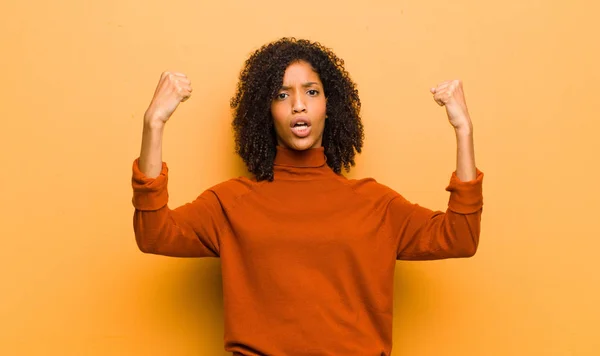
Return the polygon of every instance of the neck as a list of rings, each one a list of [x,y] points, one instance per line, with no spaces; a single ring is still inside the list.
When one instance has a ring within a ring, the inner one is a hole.
[[[326,159],[324,147],[312,148],[305,150],[295,150],[282,146],[277,146],[277,150],[274,165],[275,180],[282,179],[317,179],[327,177],[335,174],[326,163]]]
[[[304,150],[295,150],[282,146],[276,146],[277,150],[274,165],[279,166],[288,166],[300,168],[320,167],[326,165],[326,157],[324,151],[324,147],[312,148]]]

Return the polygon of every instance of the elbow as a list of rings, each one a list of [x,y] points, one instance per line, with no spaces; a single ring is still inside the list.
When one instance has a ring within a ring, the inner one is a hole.
[[[453,245],[456,256],[454,257],[465,258],[472,257],[477,253],[479,242],[479,224],[470,224],[468,218],[463,224],[457,223],[452,225],[452,229],[448,233],[448,237],[451,245]]]
[[[157,254],[160,247],[159,244],[161,234],[160,230],[160,226],[148,226],[148,219],[144,220],[142,217],[142,212],[136,210],[133,221],[133,227],[136,244],[139,250],[144,253],[151,254]]]
[[[139,250],[144,253],[149,254],[154,254],[157,252],[156,249],[156,244],[151,241],[136,233],[136,243]]]
[[[476,253],[478,249],[478,245],[479,241],[478,236],[474,236],[471,234],[466,234],[452,234],[452,236],[447,238],[447,247],[446,251],[449,256],[453,258],[464,258],[473,257]]]
[[[141,252],[149,254],[156,254],[158,248],[157,244],[158,240],[158,235],[156,235],[156,231],[153,229],[144,229],[141,223],[141,220],[136,217],[134,221],[134,231],[135,241],[138,248]]]
[[[148,254],[155,254],[156,252],[156,250],[154,246],[150,244],[141,242],[138,239],[137,243],[138,249],[142,252]]]
[[[472,240],[461,245],[461,248],[457,249],[457,255],[454,257],[462,258],[466,258],[473,257],[476,253],[478,249],[478,241],[474,241]]]
[[[473,257],[476,253],[478,248],[478,244],[474,243],[475,244],[472,244],[468,247],[464,249],[463,253],[460,257],[466,258]]]

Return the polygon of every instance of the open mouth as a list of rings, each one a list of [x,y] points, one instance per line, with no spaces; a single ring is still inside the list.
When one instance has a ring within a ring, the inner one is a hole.
[[[307,123],[303,122],[299,122],[294,125],[291,129],[293,134],[298,137],[301,138],[307,137],[310,133],[310,127]]]

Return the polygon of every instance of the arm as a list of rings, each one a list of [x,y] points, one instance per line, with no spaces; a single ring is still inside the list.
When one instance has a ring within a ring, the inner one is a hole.
[[[452,175],[450,183],[446,189],[450,194],[448,208],[445,213],[440,211],[433,211],[410,203],[400,196],[392,201],[390,209],[395,216],[407,216],[399,222],[397,259],[435,259],[455,257],[469,257],[475,254],[478,246],[483,199],[482,194],[482,185],[483,173],[476,168],[474,156],[473,127],[468,111],[461,81],[455,80],[442,83],[435,88],[430,89],[435,101],[441,106],[445,106],[448,119],[455,131],[457,142],[457,151],[456,170]]]
[[[180,103],[186,101],[191,95],[192,90],[190,81],[184,74],[176,73],[164,72],[161,76],[152,100],[144,116],[144,120],[141,150],[139,160],[139,167],[142,173],[149,178],[154,178],[158,176],[162,169],[162,139],[165,125]]]
[[[476,168],[474,156],[474,151],[473,132],[472,127],[465,129],[456,129],[455,131],[457,142],[457,151],[456,174],[459,179],[463,181],[468,181],[476,179]]]
[[[168,206],[168,193],[167,189],[168,171],[166,164],[162,160],[162,139],[165,125],[180,103],[188,99],[192,91],[190,82],[184,74],[164,72],[161,76],[152,100],[144,116],[144,121],[140,157],[133,162],[132,173],[133,203],[135,210],[133,219],[136,242],[142,252],[172,256],[189,257],[219,256],[219,232],[224,220],[220,203],[213,192],[207,190],[193,202],[172,210]]]
[[[168,167],[163,163],[159,175],[155,178],[149,178],[143,174],[139,168],[139,160],[135,159],[132,169],[133,204],[135,208],[133,223],[136,241],[140,250],[145,253],[179,257],[215,257],[220,256],[220,244],[222,229],[226,224],[226,219],[221,205],[215,193],[210,190],[203,192],[198,198],[191,202],[172,210],[168,206],[168,193],[167,189],[168,175]]]
[[[476,179],[466,182],[461,181],[454,171],[446,190],[450,192],[448,207],[445,212],[431,210],[409,202],[401,196],[398,196],[391,201],[388,210],[389,218],[394,236],[397,240],[397,260],[429,260],[450,258],[471,257],[476,253],[479,243],[480,223],[483,203],[482,190],[483,173],[476,169]]]
[[[430,89],[435,101],[441,106],[445,106],[448,119],[455,131],[457,142],[457,151],[456,174],[459,179],[463,181],[469,181],[476,178],[476,168],[474,154],[473,131],[473,127],[468,110],[461,80],[454,80],[441,83],[435,88]]]

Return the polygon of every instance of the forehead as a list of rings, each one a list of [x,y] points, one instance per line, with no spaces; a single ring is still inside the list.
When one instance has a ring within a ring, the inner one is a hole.
[[[289,65],[286,69],[283,80],[283,84],[286,85],[294,83],[312,82],[316,82],[321,83],[319,76],[313,69],[311,65],[307,62],[303,61],[297,61]]]

